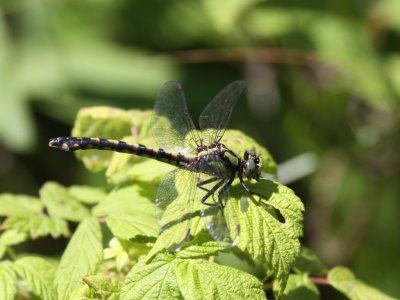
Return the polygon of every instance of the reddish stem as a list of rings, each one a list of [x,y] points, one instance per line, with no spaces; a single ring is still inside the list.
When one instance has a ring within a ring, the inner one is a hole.
[[[328,285],[329,283],[328,279],[327,278],[319,277],[311,277],[309,278],[313,283],[323,285]]]

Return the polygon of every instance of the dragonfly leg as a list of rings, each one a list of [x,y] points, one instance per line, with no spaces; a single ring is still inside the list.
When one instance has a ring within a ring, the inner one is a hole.
[[[219,205],[222,211],[224,207],[222,200],[223,200],[222,194],[223,195],[224,192],[228,189],[229,189],[229,188],[232,183],[234,179],[234,175],[229,181],[224,184],[218,193],[218,199]]]
[[[222,180],[217,183],[209,190],[202,188],[203,190],[207,191],[206,195],[203,196],[201,200],[201,203],[209,206],[217,206],[221,208],[221,206],[218,200],[218,203],[207,203],[206,200],[212,195],[224,184],[224,180]],[[219,178],[215,177],[216,179],[210,182],[216,181]]]
[[[197,185],[197,187],[207,192],[211,191],[210,190],[202,186],[216,181],[221,178],[219,178],[216,176],[211,178],[210,178],[200,182]]]
[[[241,178],[243,177],[239,175],[239,177],[242,187],[249,193],[253,195],[256,195],[262,198],[266,198],[265,197],[258,193],[251,191],[244,182],[243,178]]]

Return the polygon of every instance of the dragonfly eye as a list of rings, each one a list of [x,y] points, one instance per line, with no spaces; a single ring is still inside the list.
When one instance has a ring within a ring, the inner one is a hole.
[[[250,178],[254,178],[257,172],[257,167],[255,161],[252,159],[250,159],[245,162],[244,169],[243,171],[247,178],[248,176],[249,180]]]
[[[243,173],[244,173],[246,177],[250,179],[255,178],[253,179],[259,180],[260,176],[261,168],[261,161],[259,155],[258,155],[251,151],[246,151],[244,155]]]

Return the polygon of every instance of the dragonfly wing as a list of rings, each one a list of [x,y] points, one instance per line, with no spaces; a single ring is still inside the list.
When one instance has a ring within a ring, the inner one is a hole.
[[[201,215],[204,221],[209,232],[215,241],[221,242],[224,247],[228,248],[232,247],[236,245],[238,241],[240,232],[240,227],[236,211],[233,204],[230,200],[229,193],[229,189],[217,191],[218,202],[223,204],[223,209],[221,209],[217,206],[212,206],[204,207],[201,212]]]
[[[197,189],[196,185],[197,179],[197,173],[194,173],[184,168],[180,168],[171,172],[164,176],[159,185],[156,197],[156,216],[160,231],[160,236],[166,248],[171,251],[177,251],[181,249],[184,244],[188,241],[191,234],[193,233],[192,226],[197,223],[198,224],[200,213],[193,210],[193,201],[197,200],[196,195]]]
[[[232,112],[234,106],[239,97],[242,93],[245,87],[245,81],[235,81],[230,84],[214,97],[214,98],[207,106],[203,111],[200,116],[199,121],[200,129],[205,132],[203,136],[205,141],[209,143],[216,142],[220,141],[224,133]]]
[[[188,152],[192,149],[196,149],[198,139],[197,138],[194,124],[188,112],[184,91],[180,83],[176,81],[168,81],[160,89],[155,105],[151,123],[153,136],[160,148],[168,151],[177,152],[185,152],[186,148]]]
[[[222,160],[218,156],[212,161],[208,161],[200,164],[201,173],[200,182],[209,182],[209,183],[202,185],[202,199],[208,192],[209,196],[205,201],[208,205],[202,203],[200,211],[203,220],[209,232],[215,241],[221,242],[227,248],[234,246],[238,241],[240,230],[237,214],[233,204],[230,199],[230,177],[231,173],[226,168]],[[211,180],[213,178],[216,180]]]

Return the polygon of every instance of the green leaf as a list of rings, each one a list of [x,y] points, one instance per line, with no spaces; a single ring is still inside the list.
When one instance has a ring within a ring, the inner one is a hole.
[[[106,174],[107,179],[115,184],[120,184],[126,182],[139,181],[146,182],[157,182],[166,174],[177,167],[151,159],[143,157],[121,153],[114,153],[110,162],[109,168],[107,169]],[[128,143],[140,143],[152,148],[158,148],[153,138],[154,137],[146,137],[143,133],[139,137],[135,138],[123,139]]]
[[[39,192],[41,200],[44,204],[48,212],[52,216],[57,217],[68,220],[77,222],[82,220],[86,217],[90,215],[89,210],[68,193],[67,189],[59,184],[54,182],[46,182],[42,187]]]
[[[217,32],[221,34],[227,34],[237,29],[237,23],[241,21],[239,18],[242,14],[245,11],[256,2],[259,0],[236,0],[227,2],[208,0],[204,0],[206,1],[202,1],[205,7],[205,11],[208,13],[209,17]]]
[[[380,18],[384,18],[387,25],[391,27],[398,32],[400,32],[400,17],[399,2],[395,0],[383,0],[376,3],[375,2],[374,9],[371,11],[375,14],[374,15]]]
[[[304,207],[302,203],[292,190],[276,182],[265,180],[261,180],[256,183],[246,182],[251,191],[261,194],[266,199],[260,199],[256,196],[250,198],[242,196],[240,201],[232,201],[232,204],[236,206],[240,223],[241,232],[238,247],[244,251],[247,251],[254,260],[259,261],[266,264],[267,271],[276,278],[279,287],[278,291],[283,292],[291,268],[300,251],[300,245],[299,238],[302,234],[303,227],[303,215]],[[243,195],[243,188],[237,184],[232,189],[232,197]],[[279,220],[279,214],[284,218],[284,222]]]
[[[4,194],[0,194],[0,216],[26,216],[32,213],[37,213],[41,212],[43,208],[43,204],[39,200],[38,198],[28,196],[20,195]]]
[[[300,253],[295,262],[293,269],[296,273],[304,273],[314,275],[326,275],[327,271],[318,258],[311,250],[303,246],[302,245]]]
[[[154,182],[158,181],[165,175],[169,172],[175,169],[176,167],[168,164],[151,159],[143,158],[139,162],[134,164],[127,170],[126,175],[128,179],[130,179],[145,182]]]
[[[166,248],[165,247],[165,243],[162,237],[163,233],[157,238],[157,239],[153,246],[148,253],[145,259],[146,263],[147,263],[151,262],[154,257],[158,254],[164,252]]]
[[[153,261],[147,265],[143,262],[140,262],[134,266],[127,276],[121,292],[121,299],[182,299],[180,298],[191,299],[265,299],[265,295],[260,281],[251,275],[233,268],[221,265],[201,259],[183,259],[175,258],[171,255],[161,253],[155,257]]]
[[[131,266],[147,254],[150,248],[144,244],[140,243],[123,240],[119,240],[116,238],[112,238],[109,243],[109,247],[104,249],[104,260],[110,259],[114,259],[115,263],[115,268],[120,272],[127,269],[125,268]]]
[[[37,295],[41,297],[41,299],[47,300],[56,299],[56,295],[54,287],[54,277],[55,269],[54,265],[48,262],[42,258],[38,257],[27,256],[17,260],[14,265],[14,268],[21,278],[31,287],[33,292]]]
[[[328,282],[335,288],[351,299],[354,300],[393,300],[395,299],[364,283],[356,278],[352,272],[348,269],[344,267],[336,267],[329,271],[328,276]]]
[[[185,298],[204,299],[265,299],[265,295],[262,283],[255,277],[249,274],[227,266],[222,266],[218,264],[201,259],[185,259],[177,261],[175,268],[176,276],[181,292]]]
[[[18,244],[26,240],[28,235],[26,233],[17,231],[12,229],[13,230],[8,230],[4,232],[0,235],[0,259],[2,258],[5,252],[7,247],[13,245]]]
[[[68,299],[70,293],[77,285],[82,277],[89,275],[94,274],[97,266],[103,258],[102,237],[101,228],[97,221],[92,218],[86,218],[78,227],[71,239],[62,257],[58,268],[56,272],[56,280],[55,278],[59,299]]]
[[[16,283],[17,281],[17,277],[13,269],[11,262],[7,261],[2,261],[4,262],[0,262],[0,299],[5,300],[14,300],[17,291],[17,287]]]
[[[102,299],[113,300],[119,300],[120,291],[122,286],[122,282],[116,278],[110,276],[102,275],[95,275],[82,278],[78,286],[72,293],[69,298],[69,300],[95,299],[104,300]]]
[[[195,237],[195,239],[185,245],[184,248],[176,253],[177,258],[196,258],[207,257],[211,255],[214,255],[219,252],[228,250],[219,242],[214,241],[210,235],[205,233],[201,233]]]
[[[287,284],[285,289],[282,295],[279,299],[286,300],[316,300],[320,299],[319,295],[319,291],[316,285],[312,282],[310,280],[306,274],[290,274],[288,278]],[[275,283],[274,286],[275,289]]]
[[[116,237],[127,240],[135,237],[139,235],[154,237],[158,236],[158,230],[155,215],[155,210],[154,203],[142,195],[142,191],[140,187],[136,186],[129,186],[119,189],[117,189],[110,193],[107,198],[94,208],[93,211],[94,215],[99,216],[106,217],[106,222],[110,229]]]
[[[21,233],[28,233],[33,240],[39,237],[44,236],[50,235],[54,238],[57,238],[61,236],[69,236],[69,232],[68,225],[66,221],[59,218],[54,217],[50,217],[42,214],[32,214],[27,216],[19,217],[11,217],[6,220],[3,224],[4,228],[13,229]]]
[[[160,254],[150,264],[146,265],[143,261],[136,264],[127,275],[121,290],[121,300],[148,299],[180,299],[182,296],[177,285],[174,272],[175,262],[172,256]]]
[[[120,272],[127,263],[129,259],[128,253],[127,253],[122,245],[117,238],[112,238],[110,242],[109,243],[109,248],[105,248],[104,251],[104,260],[115,258],[116,268]]]
[[[76,186],[71,186],[67,189],[69,194],[76,199],[81,202],[87,204],[95,204],[101,202],[106,196],[106,195],[105,191],[99,188],[92,187],[88,186],[80,186],[74,185]]]

